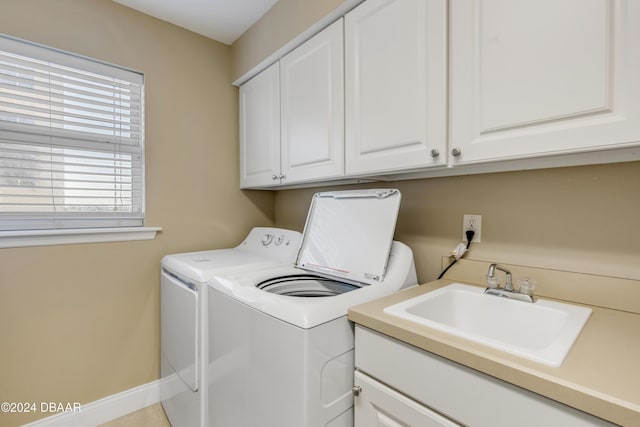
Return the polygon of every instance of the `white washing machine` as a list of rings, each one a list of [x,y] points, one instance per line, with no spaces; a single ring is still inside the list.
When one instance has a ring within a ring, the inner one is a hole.
[[[210,427],[351,427],[353,423],[353,402],[354,346],[353,325],[346,319],[349,307],[417,284],[412,252],[405,244],[392,241],[400,199],[399,191],[386,189],[317,193],[312,201],[295,266],[274,263],[261,269],[215,274],[208,291],[209,319],[208,403]]]
[[[205,382],[208,338],[207,329],[206,283],[217,273],[263,268],[276,262],[293,265],[297,254],[301,237],[299,232],[275,228],[255,227],[241,244],[234,248],[168,255],[162,259],[161,270],[161,380],[160,384],[162,405],[173,427],[199,427],[208,425],[206,398],[207,387]]]

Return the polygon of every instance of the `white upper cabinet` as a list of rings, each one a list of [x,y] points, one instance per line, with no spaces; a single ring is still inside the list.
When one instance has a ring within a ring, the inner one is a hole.
[[[240,87],[241,188],[265,188],[376,177],[382,175],[399,178],[437,176],[527,168],[637,160],[640,132],[640,0],[367,0]]]
[[[284,57],[280,60],[281,82],[281,138],[282,184],[340,177],[344,175],[344,80],[343,49],[343,20],[340,19]]]
[[[587,151],[628,146],[640,140],[640,2],[634,0],[451,0],[450,50],[451,54],[451,123],[450,144],[452,165]]]
[[[261,187],[268,186],[279,183],[280,167],[280,88],[279,63],[275,63],[239,88],[240,154],[240,188]]]
[[[346,175],[360,175],[407,170],[447,164],[447,6],[445,0],[367,0],[345,16],[345,47]]]
[[[240,156],[241,188],[261,188],[315,181],[329,180],[344,176],[344,87],[343,20],[340,19],[240,87]]]

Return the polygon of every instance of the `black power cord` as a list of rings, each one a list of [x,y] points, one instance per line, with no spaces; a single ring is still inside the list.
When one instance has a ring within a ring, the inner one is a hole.
[[[470,246],[472,240],[475,234],[476,233],[472,230],[468,230],[465,232],[467,240],[466,250],[468,250]],[[456,258],[444,269],[438,277],[438,280],[442,278],[446,273],[458,260],[458,258]]]

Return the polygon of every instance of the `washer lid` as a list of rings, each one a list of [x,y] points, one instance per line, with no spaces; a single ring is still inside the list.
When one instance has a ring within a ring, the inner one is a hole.
[[[382,281],[385,274],[397,218],[401,196],[400,191],[396,189],[375,189],[367,190],[343,191],[316,193],[313,198],[304,229],[303,238],[296,263],[297,267],[307,270],[363,283],[372,284]]]

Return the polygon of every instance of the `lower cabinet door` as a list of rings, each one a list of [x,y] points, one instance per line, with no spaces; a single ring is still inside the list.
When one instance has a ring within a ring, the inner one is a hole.
[[[382,383],[356,370],[354,383],[355,387],[359,392],[354,400],[355,427],[439,427],[443,426],[452,427],[460,427],[460,425],[450,420],[409,398],[388,387]]]

